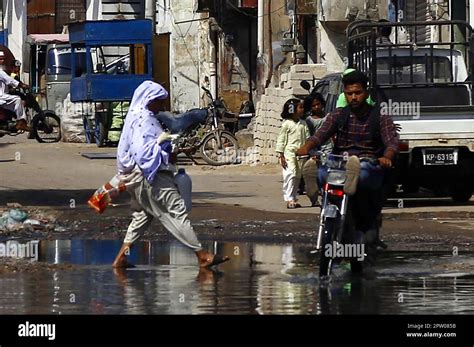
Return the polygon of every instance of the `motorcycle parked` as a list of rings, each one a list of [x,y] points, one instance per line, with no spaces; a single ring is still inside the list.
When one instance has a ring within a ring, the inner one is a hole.
[[[28,138],[35,138],[40,143],[53,143],[61,140],[61,135],[60,118],[51,111],[43,111],[40,106],[35,97],[30,91],[26,90],[23,92],[18,91],[14,93],[20,96],[25,103],[25,110],[27,117],[27,122],[30,129],[28,136]],[[16,116],[14,112],[6,109],[0,108],[0,138],[6,135],[15,136],[22,134],[24,131],[16,129]]]
[[[226,165],[235,163],[238,159],[238,141],[235,137],[232,131],[227,130],[230,124],[235,127],[238,120],[226,116],[226,109],[220,100],[214,99],[210,91],[203,87],[202,88],[210,98],[211,102],[208,108],[192,110],[180,115],[174,115],[170,113],[162,112],[157,115],[157,118],[165,129],[171,133],[179,135],[175,141],[179,151],[184,153],[195,163],[197,163],[192,156],[199,151],[205,162],[211,165],[216,166]],[[228,127],[224,127],[226,123]]]
[[[351,269],[351,273],[361,273],[363,269],[363,261],[367,256],[374,257],[372,244],[365,244],[364,235],[355,229],[355,223],[351,208],[351,197],[344,192],[344,187],[347,177],[345,168],[348,157],[344,156],[331,154],[327,155],[318,151],[317,156],[321,159],[325,160],[325,164],[328,169],[327,180],[322,189],[322,198],[320,220],[316,249],[320,251],[320,276],[330,276],[332,272],[334,264],[344,258],[350,261]],[[350,257],[342,251],[342,256],[338,253],[338,249],[343,250],[350,249],[344,245],[350,246],[351,250],[358,250],[365,253]],[[375,159],[365,158],[361,158],[361,161],[370,161],[373,165],[379,162]],[[330,247],[331,252],[327,252]]]

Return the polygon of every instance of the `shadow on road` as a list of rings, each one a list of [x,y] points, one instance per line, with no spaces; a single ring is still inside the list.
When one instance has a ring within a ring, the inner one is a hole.
[[[85,204],[90,197],[94,192],[94,190],[33,190],[30,189],[26,190],[5,190],[0,193],[0,205],[5,205],[8,203],[18,203],[22,205],[29,206],[69,206],[72,204],[78,205]]]
[[[75,205],[85,205],[95,190],[94,189],[74,190],[46,190],[28,189],[24,190],[18,189],[12,190],[2,190],[0,196],[0,206],[5,205],[8,203],[18,203],[25,206],[51,206],[57,207]],[[227,198],[248,197],[252,197],[253,195],[242,194],[238,193],[226,193],[204,192],[193,193],[193,199],[218,199]],[[116,204],[128,203],[130,199],[130,196],[126,191],[112,201]]]

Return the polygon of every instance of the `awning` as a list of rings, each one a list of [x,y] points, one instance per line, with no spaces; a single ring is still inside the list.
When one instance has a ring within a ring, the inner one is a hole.
[[[29,36],[28,34],[26,41],[31,44],[40,44],[59,43],[68,43],[69,41],[69,34],[30,34]]]

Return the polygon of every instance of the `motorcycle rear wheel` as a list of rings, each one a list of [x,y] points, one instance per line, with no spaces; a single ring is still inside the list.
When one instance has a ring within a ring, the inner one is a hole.
[[[53,143],[61,141],[61,131],[60,118],[53,113],[47,112],[42,115],[38,114],[33,118],[31,131],[36,139],[40,143]]]
[[[236,138],[230,133],[225,131],[220,131],[218,132],[214,132],[207,135],[205,137],[200,148],[200,150],[203,160],[207,163],[214,166],[219,166],[232,164],[237,161],[238,149],[238,142]],[[220,146],[218,145],[217,136],[219,136],[220,140]]]

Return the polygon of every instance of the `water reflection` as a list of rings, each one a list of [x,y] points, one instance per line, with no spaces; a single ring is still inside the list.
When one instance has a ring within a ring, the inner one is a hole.
[[[399,254],[387,253],[379,261],[376,278],[371,280],[352,277],[344,266],[340,267],[329,283],[321,283],[317,275],[318,254],[311,254],[311,249],[303,245],[285,245],[230,243],[208,243],[205,247],[232,257],[232,261],[219,266],[219,271],[198,270],[194,253],[177,243],[159,242],[141,242],[132,250],[131,259],[138,267],[114,272],[110,266],[120,245],[120,241],[102,241],[72,240],[68,241],[41,241],[39,247],[39,260],[54,263],[71,263],[79,265],[75,271],[62,270],[47,272],[10,274],[0,277],[0,314],[76,314],[80,313],[91,314],[433,314],[472,313],[474,305],[474,276],[446,271],[446,265],[472,262],[472,256],[464,255],[455,259],[438,254],[403,253]]]

